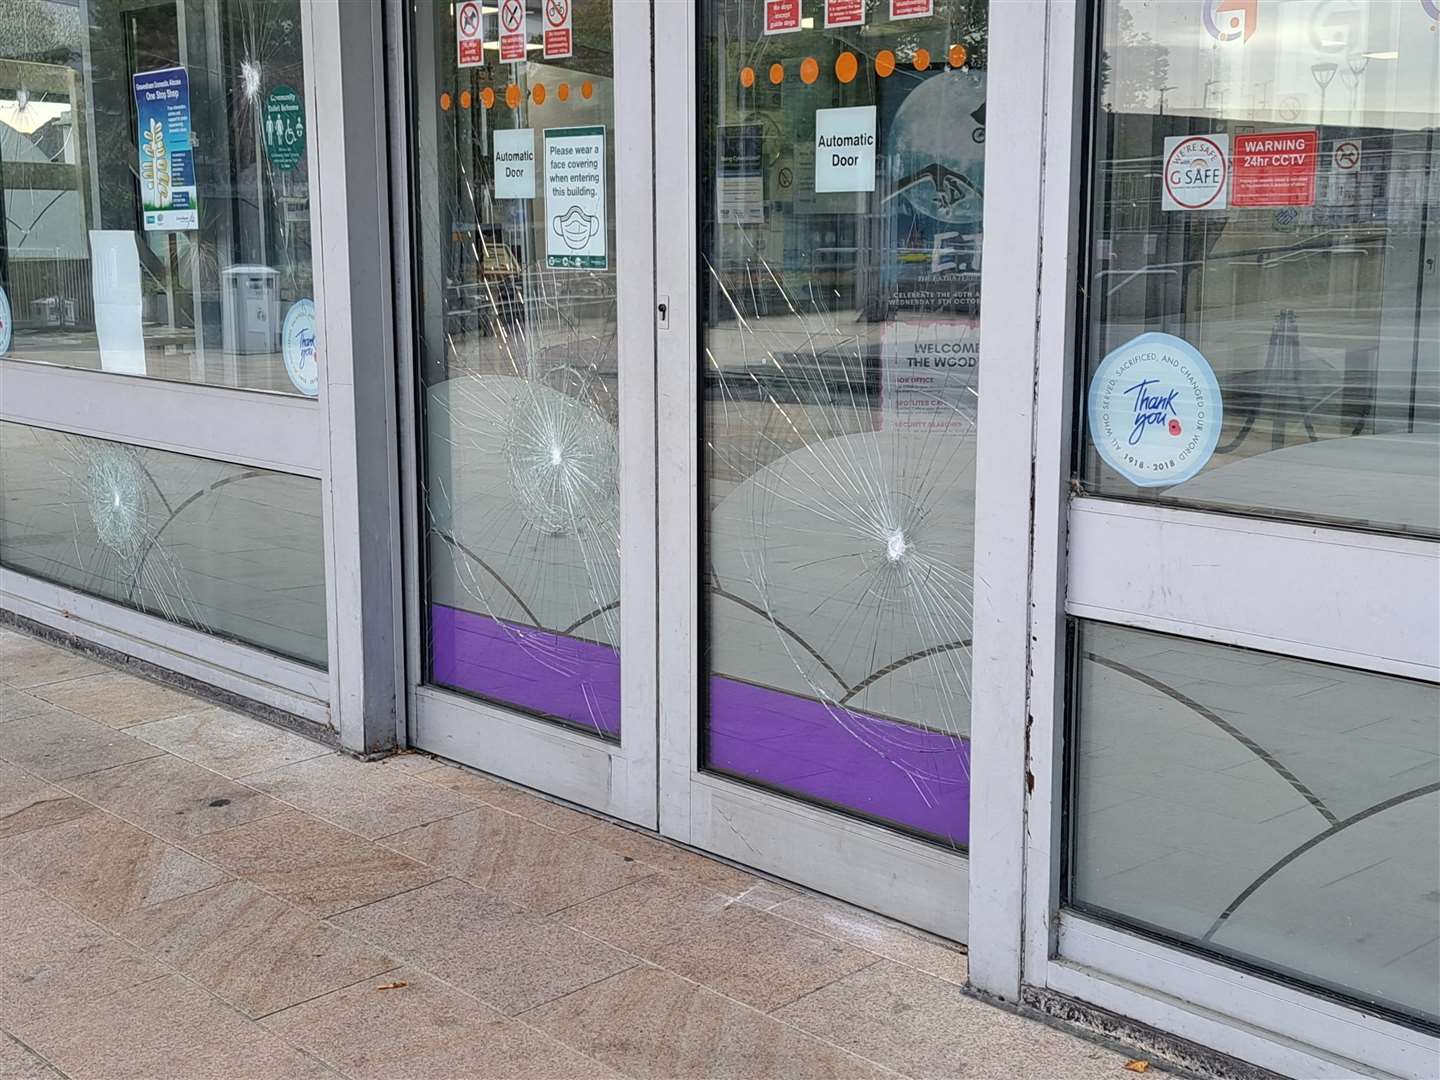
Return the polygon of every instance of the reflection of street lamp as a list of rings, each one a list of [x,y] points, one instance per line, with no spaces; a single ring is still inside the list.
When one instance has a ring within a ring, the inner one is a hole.
[[[1166,94],[1178,88],[1177,86],[1166,85],[1158,88],[1159,102],[1158,115],[1165,116]]]
[[[1332,62],[1321,62],[1311,66],[1312,77],[1320,90],[1320,111],[1319,126],[1323,127],[1325,123],[1326,99],[1326,91],[1337,73],[1338,65]]]
[[[1369,55],[1352,53],[1347,57],[1346,70],[1341,72],[1342,81],[1346,83],[1350,91],[1350,124],[1354,124],[1354,114],[1358,101],[1358,89],[1370,59]]]

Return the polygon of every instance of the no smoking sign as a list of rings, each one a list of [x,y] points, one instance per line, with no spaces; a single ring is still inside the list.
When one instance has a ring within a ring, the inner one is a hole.
[[[1360,139],[1346,139],[1336,143],[1332,152],[1332,165],[1336,172],[1343,173],[1353,173],[1359,170],[1362,154],[1362,145]]]
[[[573,0],[544,0],[544,10],[543,56],[546,60],[567,58],[573,55],[573,35],[572,30],[573,8]]]
[[[501,0],[499,11],[500,39],[500,62],[513,63],[525,61],[526,52],[526,17],[524,0]]]

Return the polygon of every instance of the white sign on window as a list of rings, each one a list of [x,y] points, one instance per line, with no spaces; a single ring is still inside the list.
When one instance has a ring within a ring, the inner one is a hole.
[[[1162,208],[1168,211],[1183,211],[1218,210],[1227,208],[1230,173],[1229,134],[1207,134],[1165,138],[1162,177]]]
[[[493,139],[494,192],[496,199],[533,199],[536,194],[534,130],[528,129],[496,129]]]
[[[869,192],[875,189],[876,161],[875,151],[876,106],[857,107],[817,110],[815,116],[815,191],[819,193],[842,192]]]
[[[606,269],[608,265],[607,245],[605,128],[601,126],[544,129],[545,161],[545,197],[547,266],[551,268]]]

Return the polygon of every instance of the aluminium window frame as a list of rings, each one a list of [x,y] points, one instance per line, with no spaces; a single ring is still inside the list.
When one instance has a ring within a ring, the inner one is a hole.
[[[1011,482],[1034,494],[1034,518],[1024,545],[1031,569],[1007,575],[1009,611],[1028,610],[1029,618],[1004,627],[1003,649],[1026,686],[1023,711],[1002,734],[1016,772],[993,777],[973,851],[971,981],[976,988],[1016,1003],[1034,989],[1077,999],[1291,1076],[1350,1076],[1375,1069],[1406,1078],[1432,1075],[1440,1039],[1311,990],[1067,910],[1060,903],[1065,782],[1069,618],[1085,618],[1440,682],[1440,616],[1414,582],[1440,579],[1435,543],[1310,524],[1072,496],[1072,442],[1079,437],[1075,389],[1080,255],[1089,185],[1086,169],[1091,43],[1085,8],[1067,0],[1020,0],[1006,5],[991,55],[1044,43],[1040,139],[1016,117],[1016,155],[1027,154],[1040,186],[1035,202],[988,184],[987,213],[1010,215],[1027,237],[1034,230],[1033,263],[1003,268],[1010,280],[1037,281],[1035,294],[985,307],[986,351],[1025,359],[1004,377],[1034,381],[1033,412],[1010,418],[1034,431],[1034,456],[1012,469]],[[1286,616],[1297,578],[1326,581],[1325,594]],[[1181,598],[1158,605],[1133,584],[1159,573]],[[1009,115],[1016,87],[991,89],[991,116]],[[1228,565],[1228,580],[1195,567],[1201,553]],[[985,271],[1001,276],[992,254]]]
[[[315,300],[324,352],[318,398],[77,369],[8,357],[0,360],[0,420],[317,479],[325,566],[328,667],[324,670],[9,569],[0,571],[0,606],[55,629],[114,648],[338,731],[345,748],[361,752],[392,747],[399,709],[385,675],[387,654],[399,636],[395,617],[385,600],[399,589],[389,568],[398,563],[398,529],[352,528],[364,512],[383,521],[395,444],[385,437],[393,392],[386,303],[358,300],[357,295],[385,296],[390,277],[381,259],[352,257],[352,240],[383,234],[389,223],[376,205],[386,189],[374,146],[384,133],[383,109],[366,110],[374,131],[354,122],[357,87],[366,86],[382,104],[383,81],[374,79],[384,35],[375,6],[331,0],[311,0],[300,5],[306,122]]]

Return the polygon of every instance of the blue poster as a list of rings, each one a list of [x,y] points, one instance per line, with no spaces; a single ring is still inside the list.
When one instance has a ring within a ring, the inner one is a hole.
[[[190,97],[187,71],[179,67],[135,74],[132,79],[137,111],[140,175],[145,231],[198,230],[198,202],[192,150]]]
[[[986,77],[984,71],[954,69],[894,76],[878,85],[879,123],[883,157],[881,188],[885,250],[891,255],[881,271],[887,311],[977,317],[979,309],[984,177]]]

